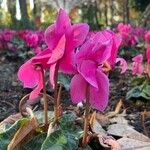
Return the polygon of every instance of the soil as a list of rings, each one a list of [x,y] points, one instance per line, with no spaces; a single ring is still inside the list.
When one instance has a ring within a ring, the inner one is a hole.
[[[0,51],[0,115],[0,121],[12,114],[13,114],[19,111],[18,109],[18,105],[21,98],[25,95],[31,91],[32,90],[26,89],[24,89],[20,82],[17,78],[17,72],[20,65],[23,64],[25,59],[23,59],[10,53],[12,53],[13,52],[8,52]],[[140,112],[144,111],[145,108],[144,105],[141,107],[136,107],[136,105],[131,101],[127,101],[125,100],[125,96],[128,90],[131,89],[131,72],[129,71],[122,75],[120,75],[119,69],[115,69],[115,71],[111,72],[109,76],[110,76],[110,97],[109,104],[106,110],[106,112],[112,111],[114,110],[116,105],[119,101],[121,99],[123,100],[124,106],[123,110],[126,109],[128,116],[127,118],[131,124],[135,127],[135,129],[141,132],[144,132],[140,121]],[[63,89],[62,96],[62,100],[65,104],[65,106],[69,107],[71,103],[70,98],[68,92]],[[48,94],[54,95],[53,94],[52,90],[48,89]]]

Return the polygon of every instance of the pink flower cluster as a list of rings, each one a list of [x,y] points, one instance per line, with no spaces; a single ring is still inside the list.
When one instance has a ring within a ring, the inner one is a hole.
[[[4,29],[6,30],[0,30],[0,49],[7,49],[11,50],[15,52],[18,48],[20,45],[14,41],[14,39],[18,39],[23,41],[24,43],[24,49],[27,48],[29,48],[34,49],[35,53],[39,53],[43,47],[47,46],[46,45],[44,41],[44,31],[37,31],[27,30],[23,30],[17,31],[9,29]]]
[[[114,67],[116,61],[117,53],[121,41],[120,37],[110,30],[106,30],[95,33],[89,35],[89,28],[88,24],[84,23],[71,24],[70,20],[68,16],[64,10],[60,9],[55,23],[47,28],[44,34],[45,43],[47,44],[47,48],[41,51],[21,66],[18,72],[18,77],[23,83],[24,87],[33,88],[33,90],[30,95],[29,101],[33,102],[43,88],[42,69],[44,69],[44,71],[49,70],[49,81],[52,88],[56,87],[55,86],[55,76],[58,70],[64,73],[73,75],[70,85],[70,92],[73,103],[78,103],[85,100],[87,91],[87,88],[89,88],[89,100],[92,107],[98,110],[103,111],[106,107],[108,103],[109,89],[109,81],[108,77],[104,72],[103,66],[107,62],[110,66]],[[37,36],[31,35],[28,43],[33,46],[37,40]],[[121,58],[116,62],[120,61],[122,65],[124,64]],[[125,69],[121,72],[125,72]],[[125,65],[122,67],[126,67]]]
[[[132,74],[135,75],[142,75],[144,73],[148,73],[149,75],[150,71],[150,46],[148,49],[147,47],[146,53],[147,63],[145,68],[143,64],[142,65],[143,61],[143,55],[141,54],[138,55],[133,58],[132,59],[133,63],[132,64]]]
[[[139,27],[132,26],[131,24],[127,24],[119,23],[116,28],[117,32],[121,35],[122,39],[122,46],[132,47],[135,46],[141,42],[143,43],[145,42],[146,44],[150,44],[150,33],[149,29],[148,31],[143,28]]]

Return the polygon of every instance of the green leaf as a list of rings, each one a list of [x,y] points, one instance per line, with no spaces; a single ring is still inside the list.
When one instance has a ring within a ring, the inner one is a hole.
[[[128,100],[132,98],[139,98],[141,95],[141,89],[138,85],[137,87],[135,87],[128,92],[127,91],[126,98]]]
[[[137,86],[132,89],[128,92],[127,91],[126,98],[128,100],[132,98],[137,98],[135,99],[139,98],[137,99],[142,98],[143,98],[147,100],[150,100],[150,86],[148,82],[142,82],[144,83],[140,86]]]
[[[60,83],[64,86],[67,91],[69,91],[71,78],[70,77],[70,76],[62,74],[64,73],[59,73],[58,75],[58,79],[59,83]]]
[[[35,116],[38,120],[39,124],[45,123],[44,122],[44,111],[35,111],[34,114]],[[52,111],[48,111],[48,117],[50,120],[53,116],[54,112]]]
[[[60,150],[78,150],[79,140],[82,134],[83,133],[81,128],[77,125],[75,123],[76,116],[75,113],[71,113],[71,112],[63,115],[59,122],[60,128],[49,135],[44,142],[41,150],[55,150],[53,149]]]
[[[147,79],[143,76],[137,76],[139,77],[135,77],[132,81],[132,84],[135,86],[143,84],[143,82]]]
[[[148,100],[150,100],[150,85],[146,84],[142,89],[141,96],[144,98]]]
[[[0,133],[0,150],[6,150],[8,145],[18,129],[24,125],[26,122],[27,124],[28,119],[27,118],[23,118],[21,119],[16,122],[9,128],[4,131],[5,132]]]
[[[42,145],[42,146],[41,150],[55,150],[53,149],[59,150],[63,150],[64,145],[67,144],[67,139],[61,130],[58,130],[56,131],[51,134],[50,135],[50,136],[46,138],[46,139]]]
[[[21,149],[22,150],[40,150],[43,143],[46,138],[46,133],[41,133],[43,134],[40,134],[34,137],[24,145]]]

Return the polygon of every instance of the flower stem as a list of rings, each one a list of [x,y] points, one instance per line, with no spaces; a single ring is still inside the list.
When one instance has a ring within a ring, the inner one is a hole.
[[[46,90],[45,78],[44,74],[44,70],[42,66],[41,67],[42,76],[43,82],[43,91],[44,105],[44,114],[45,126],[47,129],[48,125],[48,102]]]
[[[82,142],[82,146],[88,145],[87,144],[88,140],[88,136],[89,124],[89,114],[90,106],[89,102],[90,94],[89,85],[87,85],[86,94],[85,110],[84,127],[84,130]]]
[[[55,85],[54,90],[54,122],[57,122],[58,120],[59,115],[58,112],[58,103],[59,105],[58,98],[58,82],[57,84],[58,78],[58,73],[59,65],[57,62],[56,66],[55,73],[54,77],[55,75],[54,82]]]

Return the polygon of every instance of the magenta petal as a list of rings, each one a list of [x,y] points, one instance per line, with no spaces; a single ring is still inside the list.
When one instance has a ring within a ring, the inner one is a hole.
[[[63,57],[65,50],[65,45],[66,39],[64,34],[59,41],[56,47],[52,52],[51,56],[47,63],[48,64],[52,64],[59,60],[59,59]]]
[[[56,27],[56,31],[58,35],[60,35],[64,34],[65,30],[71,26],[70,20],[68,14],[62,9],[60,9],[55,23]]]
[[[128,68],[127,62],[122,58],[117,58],[116,61],[116,63],[120,62],[121,70],[121,74],[125,73]]]
[[[37,87],[30,93],[29,100],[30,102],[33,101],[39,96],[40,92],[43,88],[43,83],[42,74],[40,70],[39,75],[39,81]]]
[[[98,90],[92,86],[90,86],[90,103],[92,107],[100,111],[104,111],[104,110],[106,107],[108,103],[109,93],[109,80],[107,76],[102,72],[98,70],[97,71],[97,76],[98,86],[99,90]]]
[[[49,65],[47,63],[49,59],[51,56],[51,50],[49,49],[47,49],[43,51],[38,55],[36,55],[36,56],[32,58],[32,63],[35,64],[41,64],[44,69],[50,68],[49,67]]]
[[[48,46],[51,50],[55,48],[61,36],[62,35],[57,35],[54,23],[53,25],[50,26],[46,29],[45,34],[45,41]]]
[[[150,65],[150,47],[148,49],[147,47],[146,53],[147,61]]]
[[[32,59],[28,61],[19,68],[18,74],[18,78],[21,82],[22,81],[24,87],[27,88],[33,88],[38,84],[39,78],[39,71],[35,69],[35,68],[32,63],[31,64]]]
[[[94,61],[88,60],[83,60],[82,63],[78,68],[79,73],[80,73],[87,82],[90,82],[88,83],[96,88],[98,88],[96,75],[96,71],[97,67],[95,62],[94,64]]]
[[[72,79],[70,85],[70,91],[72,102],[76,104],[84,100],[85,100],[86,94],[86,88],[87,84],[85,80],[80,74],[76,74]]]
[[[132,61],[139,63],[141,63],[143,60],[143,55],[141,54],[138,55],[132,58]]]
[[[75,24],[72,26],[73,34],[73,45],[76,47],[80,46],[84,41],[85,40],[89,30],[89,28],[88,24],[84,23],[77,23],[79,24]]]
[[[52,87],[53,89],[55,86],[55,74],[56,68],[56,64],[57,63],[53,64],[50,66],[50,70],[49,77],[50,84]]]
[[[59,66],[60,70],[64,73],[71,74],[75,74],[76,72],[76,68],[74,62],[74,53],[73,52],[67,53],[65,51],[65,54],[61,60],[60,61],[60,65]]]

